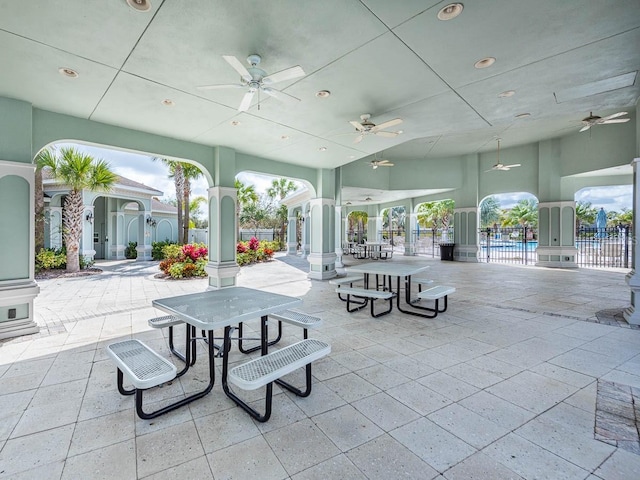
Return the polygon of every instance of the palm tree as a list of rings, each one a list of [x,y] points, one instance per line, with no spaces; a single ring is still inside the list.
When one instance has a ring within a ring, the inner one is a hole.
[[[36,165],[34,189],[35,195],[35,209],[34,213],[35,223],[35,243],[35,252],[36,254],[45,247],[44,236],[45,219],[44,208],[44,199],[42,165],[45,163],[51,163],[54,156],[55,158],[55,147],[51,147],[40,151],[35,160]]]
[[[533,227],[537,226],[538,220],[538,205],[536,200],[532,198],[520,200],[511,210],[507,211],[507,224],[512,225],[517,225]]]
[[[181,242],[181,232],[183,232],[183,210],[184,188],[184,181],[185,181],[181,163],[177,161],[164,158],[153,157],[152,161],[158,160],[165,164],[169,169],[169,178],[173,178],[176,192],[177,221],[178,225],[178,241]]]
[[[70,187],[70,191],[65,197],[63,207],[63,238],[66,248],[66,268],[68,272],[76,272],[80,270],[79,259],[79,247],[82,230],[83,199],[82,190],[97,191],[109,191],[117,179],[117,175],[109,169],[109,165],[106,161],[95,159],[89,155],[82,153],[71,147],[62,147],[59,152],[59,157],[52,153],[40,152],[36,158],[39,168],[49,168],[53,178]]]
[[[500,218],[500,203],[498,199],[493,196],[489,196],[482,201],[480,205],[480,211],[481,227],[489,227],[498,222]]]
[[[187,163],[181,163],[182,171],[184,180],[183,189],[183,206],[184,210],[183,225],[183,243],[189,243],[188,235],[189,227],[191,184],[191,180],[197,180],[202,174],[201,170],[195,165]]]
[[[296,184],[292,181],[285,178],[278,179],[274,179],[266,192],[269,198],[278,201],[278,203],[288,195],[288,194],[297,190]],[[287,222],[288,211],[286,205],[279,205],[276,214],[277,219],[279,220],[280,234],[280,238],[281,242],[284,242],[284,234]]]
[[[579,201],[576,204],[575,212],[576,218],[576,229],[580,229],[581,226],[586,225],[591,225],[595,224],[596,217],[598,210],[592,206],[591,202]]]
[[[255,204],[260,200],[254,185],[246,185],[238,179],[235,179],[235,187],[237,190],[236,215],[238,232],[237,233],[237,238],[240,239],[241,212],[252,204]]]
[[[425,228],[437,228],[440,224],[445,232],[448,228],[450,220],[454,210],[455,204],[454,200],[440,200],[442,201],[427,202],[419,205],[418,210],[417,220],[420,225]]]
[[[189,207],[190,215],[193,214],[193,221],[190,221],[190,228],[192,223],[194,228],[206,228],[208,225],[208,221],[201,218],[202,213],[200,210],[202,204],[207,205],[207,199],[203,196],[199,196],[190,200]]]

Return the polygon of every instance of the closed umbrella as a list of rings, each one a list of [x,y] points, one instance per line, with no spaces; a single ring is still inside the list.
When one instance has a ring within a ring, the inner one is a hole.
[[[606,229],[607,218],[606,213],[602,207],[597,214],[596,221],[596,225],[597,229],[596,238],[605,238],[607,237],[605,229]]]

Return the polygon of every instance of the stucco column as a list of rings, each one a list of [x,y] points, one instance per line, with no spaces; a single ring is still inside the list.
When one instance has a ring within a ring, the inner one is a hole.
[[[296,239],[297,231],[297,221],[296,210],[293,208],[288,208],[288,217],[287,240],[287,255],[297,255],[297,237]]]
[[[82,220],[83,222],[81,240],[81,247],[80,254],[84,257],[93,260],[96,253],[93,243],[93,233],[94,211],[93,205],[84,205],[84,208]]]
[[[383,222],[382,217],[376,214],[375,216],[371,215],[367,217],[367,229],[366,240],[372,242],[378,241],[378,236],[382,229]]]
[[[640,245],[637,239],[638,228],[640,228],[640,171],[639,173],[640,158],[637,158],[632,161],[633,173],[633,226],[632,230],[633,234],[632,243],[632,269],[626,276],[626,281],[631,291],[630,300],[631,305],[622,313],[629,324],[640,325],[640,312],[635,308],[636,300],[640,298],[640,276],[637,271],[636,267],[636,263],[640,257]]]
[[[235,285],[239,267],[236,261],[236,251],[237,237],[236,214],[237,190],[233,187],[224,187],[217,186],[208,188],[209,206],[209,260],[205,269],[209,276],[209,287],[216,289]]]
[[[153,230],[156,226],[155,221],[152,217],[151,211],[143,211],[138,217],[138,238],[143,238],[142,242],[138,240],[138,244],[136,248],[138,261],[148,261],[152,260],[152,237]]]
[[[3,226],[0,238],[0,307],[0,339],[36,333],[40,330],[34,320],[33,302],[40,289],[34,279],[34,195],[35,167],[31,164],[0,161],[0,221]]]
[[[125,250],[126,246],[124,245],[125,237],[125,214],[121,211],[113,211],[109,213],[110,219],[110,233],[109,235],[111,259],[121,260],[125,259]],[[117,205],[117,200],[113,202]]]
[[[48,207],[49,214],[48,218],[49,224],[49,243],[48,247],[55,249],[62,248],[62,207]]]
[[[302,258],[307,258],[310,252],[310,240],[311,236],[310,234],[311,226],[309,204],[308,202],[302,205],[302,224],[301,231],[302,229],[301,250],[301,254]]]
[[[417,228],[417,214],[411,211],[407,216],[408,220],[408,224],[406,228],[405,233],[404,256],[411,256],[415,255],[415,250],[416,240],[414,232]]]
[[[455,243],[454,252],[454,257],[456,261],[472,262],[473,263],[478,262],[478,209],[475,207],[468,207],[464,208],[454,208],[454,235],[453,242]]]
[[[336,259],[335,266],[341,268],[345,266],[342,261],[343,251],[342,247],[344,235],[342,229],[344,223],[342,217],[342,206],[336,205],[335,210],[335,241],[334,239],[335,247]]]
[[[310,201],[310,217],[307,223],[310,223],[310,232],[311,236],[310,251],[308,258],[310,266],[309,278],[323,280],[335,277],[337,273],[335,269],[336,257],[334,242],[335,237],[334,233],[335,223],[335,201],[331,198],[317,198]]]
[[[575,201],[559,201],[557,202],[546,202],[538,204],[538,246],[536,251],[538,260],[536,266],[571,268],[577,268],[576,256],[578,252],[575,246]]]

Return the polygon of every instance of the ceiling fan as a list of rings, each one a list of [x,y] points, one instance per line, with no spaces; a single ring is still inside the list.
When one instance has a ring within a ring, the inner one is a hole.
[[[355,127],[359,135],[355,138],[354,143],[360,143],[366,135],[372,134],[384,137],[391,138],[395,137],[403,132],[399,131],[394,132],[384,130],[386,129],[402,123],[402,119],[398,118],[390,120],[381,124],[377,125],[370,121],[371,114],[362,114],[360,117],[361,122],[355,121],[348,122]]]
[[[197,88],[203,90],[234,88],[248,89],[243,98],[238,108],[238,111],[246,111],[250,106],[253,98],[256,93],[263,92],[268,95],[277,98],[289,98],[298,101],[301,100],[282,91],[271,88],[271,84],[293,79],[301,77],[305,75],[304,69],[298,65],[286,69],[269,75],[259,67],[262,58],[258,54],[254,54],[247,57],[247,61],[250,67],[246,68],[235,56],[227,55],[223,55],[224,60],[235,70],[240,74],[240,83],[236,84],[225,84],[198,86]]]
[[[627,123],[630,119],[628,118],[622,119],[616,118],[627,114],[627,112],[618,112],[614,114],[604,117],[596,116],[590,111],[590,115],[582,120],[583,126],[578,132],[583,132],[590,129],[593,126],[600,124]]]
[[[512,168],[520,167],[521,165],[522,164],[517,164],[505,165],[500,162],[500,138],[498,138],[497,141],[497,162],[491,169],[487,170],[485,170],[485,173],[493,171],[508,171]]]
[[[378,168],[379,167],[390,167],[394,166],[394,163],[393,163],[388,160],[374,160],[369,163],[369,164],[374,170]]]

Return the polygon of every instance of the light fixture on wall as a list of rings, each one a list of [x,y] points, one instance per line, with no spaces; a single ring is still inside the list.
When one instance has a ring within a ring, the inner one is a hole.
[[[93,215],[93,211],[92,213],[91,211],[87,213],[85,219],[90,223],[94,222],[93,221],[94,216]]]
[[[151,226],[152,227],[156,227],[157,221],[150,216],[148,216],[146,220],[147,225]]]

